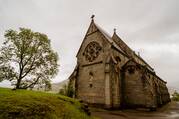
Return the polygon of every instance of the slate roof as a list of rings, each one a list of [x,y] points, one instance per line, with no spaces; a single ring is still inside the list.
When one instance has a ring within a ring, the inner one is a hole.
[[[153,71],[153,68],[140,56],[135,53],[123,40],[115,33],[114,33],[112,38],[115,42],[114,37],[118,39],[115,40],[119,40],[122,44],[123,45],[126,47],[124,48],[119,45],[117,46],[121,47],[122,50],[130,57],[131,57],[130,54],[133,54],[133,57],[137,57],[139,59],[146,65],[149,70]]]
[[[161,81],[165,83],[168,83],[162,79],[153,71],[152,71],[145,66],[140,64],[141,63],[136,62],[134,59],[130,59],[121,67],[123,68],[127,67],[126,66],[129,62],[133,62],[138,65],[145,68],[152,74],[155,76]]]
[[[125,52],[113,41],[111,36],[104,30],[98,25],[95,23],[94,23],[97,28],[105,37],[108,41],[110,43],[116,48],[120,51],[125,54]]]
[[[114,41],[113,37],[112,37],[104,30],[98,25],[95,23],[94,24],[97,28],[106,38],[111,44],[112,42],[112,45],[120,51],[125,54],[129,57],[131,57],[131,54],[133,54],[133,56],[137,57],[146,65],[149,70],[153,71],[153,68],[146,62],[144,61],[146,60],[142,60],[144,59],[136,54],[135,53],[121,38],[120,38],[115,32],[113,36],[116,35],[117,39],[120,40],[121,40],[122,44],[127,48],[125,49],[119,45]]]

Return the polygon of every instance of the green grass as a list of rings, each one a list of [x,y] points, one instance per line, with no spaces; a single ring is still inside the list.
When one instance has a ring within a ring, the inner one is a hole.
[[[18,90],[13,91],[13,90],[5,88],[0,88],[0,119],[92,119],[92,117],[87,116],[83,111],[81,108],[82,106],[77,100],[60,95],[56,94],[46,93],[36,91]]]

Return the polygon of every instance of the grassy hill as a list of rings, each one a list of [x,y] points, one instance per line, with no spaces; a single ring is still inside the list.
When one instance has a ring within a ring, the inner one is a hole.
[[[36,91],[18,90],[13,90],[5,88],[0,88],[0,119],[92,119],[92,117],[87,116],[82,109],[82,105],[76,100],[63,96],[57,94],[45,93]]]

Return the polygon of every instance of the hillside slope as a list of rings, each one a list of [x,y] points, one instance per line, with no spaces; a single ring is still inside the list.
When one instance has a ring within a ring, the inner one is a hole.
[[[18,90],[13,91],[13,90],[5,88],[0,88],[0,119],[92,119],[92,117],[87,116],[82,109],[82,105],[76,100],[63,96],[56,94],[45,93],[36,91]]]

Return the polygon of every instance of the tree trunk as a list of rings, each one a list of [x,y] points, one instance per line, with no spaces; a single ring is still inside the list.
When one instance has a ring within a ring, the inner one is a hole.
[[[16,89],[20,89],[21,78],[20,78],[18,79],[17,80]]]

